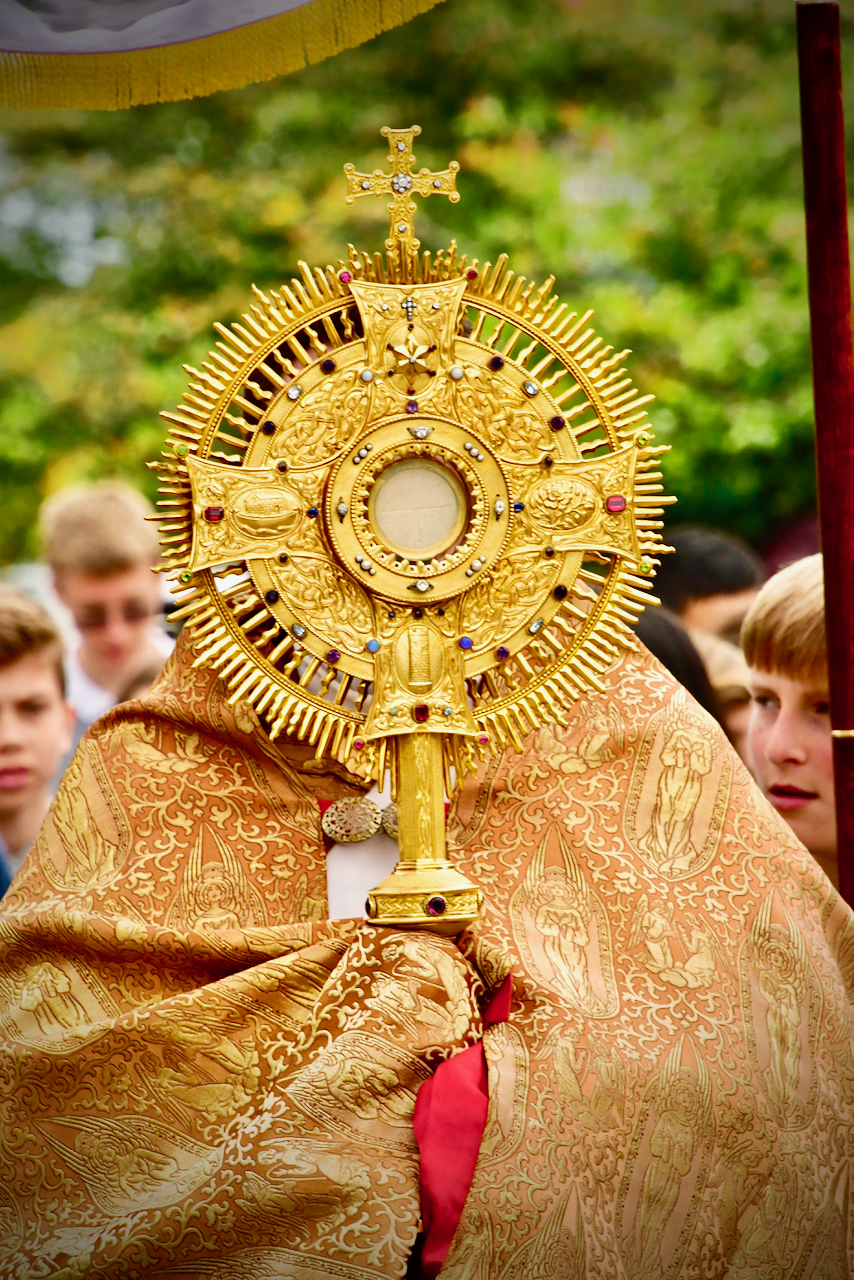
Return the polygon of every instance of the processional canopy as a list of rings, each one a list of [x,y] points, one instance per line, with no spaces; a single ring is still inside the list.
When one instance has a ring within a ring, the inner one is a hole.
[[[538,286],[508,269],[506,255],[483,265],[459,256],[455,244],[431,257],[415,239],[413,196],[443,195],[457,202],[457,163],[438,173],[413,169],[416,128],[384,129],[391,173],[346,171],[349,200],[390,196],[386,255],[349,251],[348,261],[319,270],[300,263],[301,278],[265,294],[231,327],[216,325],[221,338],[200,370],[185,366],[193,380],[177,411],[163,414],[170,426],[160,471],[163,555],[200,664],[215,669],[230,691],[229,702],[251,702],[271,739],[287,735],[315,746],[317,761],[336,760],[367,780],[390,776],[398,799],[401,863],[366,902],[371,923],[457,932],[477,917],[483,895],[446,860],[443,793],[490,754],[513,746],[587,690],[602,689],[601,676],[633,642],[631,625],[645,605],[661,544],[661,478],[644,407],[652,397],[637,394],[618,353],[552,293],[553,277]]]

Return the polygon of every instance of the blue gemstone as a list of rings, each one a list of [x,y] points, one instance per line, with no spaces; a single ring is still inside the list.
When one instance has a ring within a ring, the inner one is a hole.
[[[518,501],[513,503],[513,508],[514,512],[522,512],[525,508],[525,503]]]
[[[366,647],[369,652],[374,653],[378,652],[380,648],[380,642],[376,639],[372,639],[367,642]]]
[[[316,518],[319,513],[318,509],[314,507],[308,508],[307,515],[311,518]]]
[[[463,636],[459,641],[459,647],[464,650],[470,650],[473,646],[473,642],[471,638],[467,636]]]
[[[296,638],[301,639],[305,637],[306,633],[306,629],[301,623],[294,623],[291,628],[291,632]]]

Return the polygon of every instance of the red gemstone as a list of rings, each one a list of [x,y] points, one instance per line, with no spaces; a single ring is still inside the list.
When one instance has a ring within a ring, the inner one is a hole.
[[[607,512],[616,514],[625,511],[627,503],[626,498],[622,495],[617,494],[606,497],[605,506]]]
[[[204,509],[204,519],[209,522],[214,523],[222,521],[225,513],[223,506],[210,506]]]
[[[363,739],[358,738],[354,740],[353,745],[354,749],[359,750],[364,749],[365,743]]]
[[[432,916],[439,916],[444,914],[447,908],[447,904],[444,898],[440,896],[434,896],[426,903],[426,913]]]
[[[353,277],[350,271],[344,270],[339,273],[339,278],[342,283],[347,284],[351,282]]]
[[[467,279],[474,280],[478,278],[478,274],[477,269],[471,268],[467,270],[466,275]]]
[[[430,712],[430,707],[426,704],[419,703],[414,706],[412,710],[413,719],[418,723],[424,723],[428,720]]]
[[[481,745],[487,745],[489,741],[488,737],[485,735],[481,735],[478,740]]]

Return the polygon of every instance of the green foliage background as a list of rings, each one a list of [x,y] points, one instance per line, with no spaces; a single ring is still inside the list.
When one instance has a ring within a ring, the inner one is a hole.
[[[174,405],[186,380],[181,362],[198,360],[211,341],[211,324],[245,310],[250,283],[277,286],[302,258],[319,265],[340,258],[348,241],[379,248],[387,226],[384,202],[344,203],[343,162],[385,167],[382,124],[422,124],[417,163],[443,168],[454,155],[462,162],[461,203],[423,202],[418,226],[424,247],[436,249],[456,236],[463,251],[483,259],[508,250],[515,271],[539,278],[554,272],[561,294],[580,310],[592,305],[605,340],[632,348],[636,384],[656,394],[652,424],[673,447],[667,462],[668,489],[679,496],[678,517],[733,529],[757,544],[815,505],[794,5],[767,0],[448,0],[431,13],[362,47],[293,77],[205,99],[120,112],[0,112],[5,149],[0,158],[0,563],[35,554],[34,517],[42,497],[72,481],[120,473],[151,489],[144,462],[160,451],[159,409]],[[846,28],[844,56],[850,85],[854,41]]]

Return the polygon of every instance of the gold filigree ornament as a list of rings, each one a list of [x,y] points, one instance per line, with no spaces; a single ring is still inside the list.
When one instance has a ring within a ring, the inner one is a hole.
[[[198,663],[213,667],[231,690],[230,701],[252,703],[271,739],[284,734],[314,745],[318,762],[334,759],[365,778],[390,779],[399,814],[400,864],[368,898],[367,917],[374,924],[457,932],[478,916],[483,895],[446,860],[444,793],[491,752],[514,746],[542,722],[563,718],[567,704],[601,683],[601,676],[634,641],[630,625],[646,604],[661,542],[660,454],[645,421],[649,397],[637,394],[622,364],[627,353],[603,345],[587,322],[552,295],[552,277],[539,286],[508,269],[506,255],[483,265],[459,256],[455,244],[431,257],[414,237],[412,195],[444,194],[455,200],[456,163],[442,173],[414,172],[413,129],[385,129],[392,173],[347,171],[348,198],[392,195],[386,257],[349,250],[348,260],[320,271],[301,264],[301,278],[269,294],[255,288],[256,304],[229,328],[217,324],[221,340],[193,379],[171,423],[161,474],[162,546],[180,610],[194,636]]]
[[[357,796],[341,798],[324,811],[322,819],[322,829],[331,840],[341,843],[361,843],[381,830],[382,822],[382,813],[378,805],[369,798]]]

